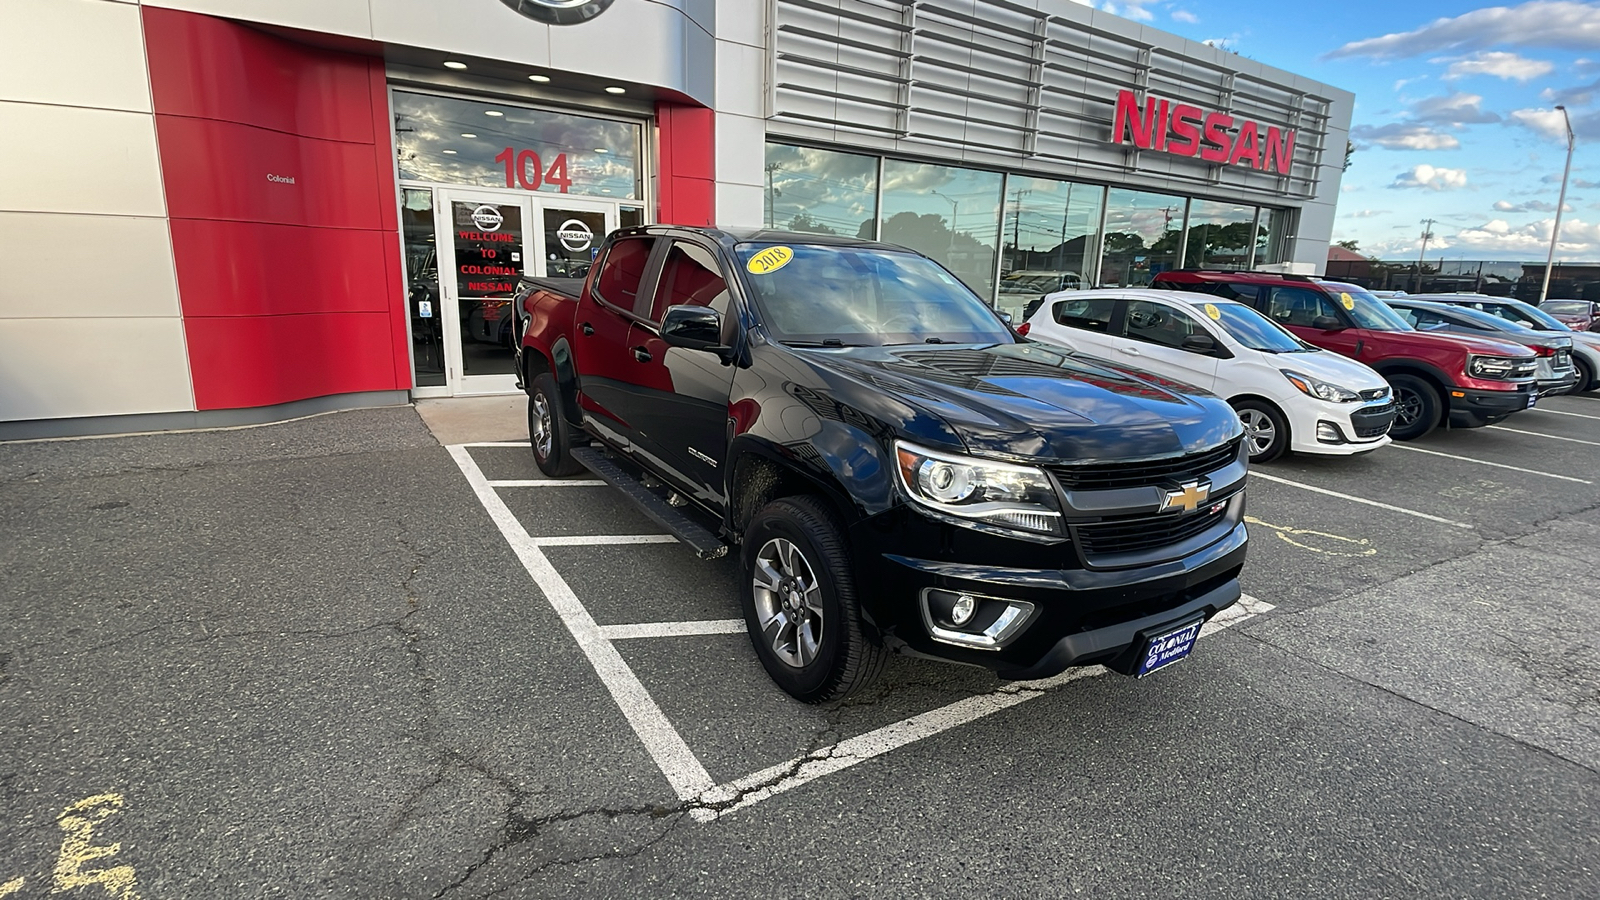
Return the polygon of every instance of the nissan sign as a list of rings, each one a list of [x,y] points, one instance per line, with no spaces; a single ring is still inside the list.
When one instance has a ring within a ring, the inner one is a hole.
[[[1223,113],[1147,95],[1142,105],[1132,90],[1122,90],[1117,97],[1113,126],[1113,143],[1129,143],[1140,149],[1160,151],[1188,157],[1199,156],[1203,161],[1223,165],[1247,164],[1256,170],[1288,175],[1293,157],[1297,131],[1259,124]]]
[[[481,229],[486,232],[494,232],[503,224],[503,217],[496,207],[489,205],[482,205],[473,210],[471,214],[472,221]]]
[[[589,21],[606,11],[612,4],[614,0],[501,0],[504,4],[525,17],[553,25],[571,25]]]
[[[590,227],[582,221],[577,219],[569,219],[561,224],[556,234],[562,246],[572,252],[581,252],[589,249],[593,242],[594,234]]]

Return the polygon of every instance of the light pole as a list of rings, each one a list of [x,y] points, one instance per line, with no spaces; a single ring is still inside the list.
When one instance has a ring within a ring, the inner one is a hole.
[[[952,205],[952,214],[949,229],[950,236],[949,249],[946,254],[953,258],[956,241],[956,219],[958,212],[958,202],[936,190],[930,189],[929,193],[939,197]],[[953,262],[953,260],[947,260],[947,262]]]
[[[1547,297],[1548,290],[1561,221],[1575,141],[1575,135],[1570,124],[1570,118],[1564,106],[1559,105],[1554,108],[1562,112],[1567,139],[1567,152],[1565,166],[1556,211],[1549,251],[1538,302],[1542,304]]]
[[[1432,236],[1431,228],[1435,220],[1431,219],[1423,220],[1424,228],[1421,238],[1421,250],[1419,254],[1419,259],[1416,286],[1416,293],[1422,294],[1422,286],[1423,268],[1427,243]]]

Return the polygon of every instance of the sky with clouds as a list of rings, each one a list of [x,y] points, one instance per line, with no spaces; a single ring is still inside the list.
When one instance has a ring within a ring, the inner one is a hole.
[[[1344,179],[1334,239],[1357,241],[1361,251],[1391,259],[1416,259],[1425,219],[1434,218],[1427,259],[1543,260],[1548,248],[1566,152],[1564,123],[1555,105],[1566,105],[1577,140],[1556,258],[1600,262],[1600,2],[1541,0],[1497,6],[1435,0],[1344,0],[1336,4],[1299,5],[1267,0],[1094,0],[1092,5],[1186,37],[1220,45],[1241,55],[1349,90],[1357,96],[1352,134],[1357,150]]]

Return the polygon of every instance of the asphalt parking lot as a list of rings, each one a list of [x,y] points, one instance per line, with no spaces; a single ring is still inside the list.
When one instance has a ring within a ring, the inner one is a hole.
[[[409,409],[352,413],[235,432],[0,446],[0,897],[42,897],[57,889],[121,897],[855,896],[1592,897],[1600,889],[1600,397],[1553,398],[1495,428],[1445,432],[1356,459],[1290,459],[1256,469],[1251,482],[1252,547],[1242,602],[1185,663],[1140,682],[1090,669],[1044,683],[1006,684],[981,671],[896,658],[878,687],[839,706],[796,705],[767,680],[742,633],[732,560],[700,562],[608,487],[584,478],[548,482],[518,445],[439,446]]]

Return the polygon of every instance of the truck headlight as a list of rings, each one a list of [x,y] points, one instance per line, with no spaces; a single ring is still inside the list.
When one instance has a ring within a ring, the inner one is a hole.
[[[1516,360],[1508,358],[1484,356],[1471,356],[1469,360],[1468,369],[1469,374],[1478,377],[1501,379],[1507,378],[1512,372],[1517,364]]]
[[[898,440],[895,445],[900,483],[910,499],[923,506],[941,513],[1001,527],[1046,534],[1062,534],[1061,516],[1053,484],[1041,469],[929,450]]]
[[[1359,394],[1343,387],[1316,379],[1290,370],[1280,370],[1285,377],[1298,389],[1309,396],[1332,402],[1354,402],[1360,399]]]

